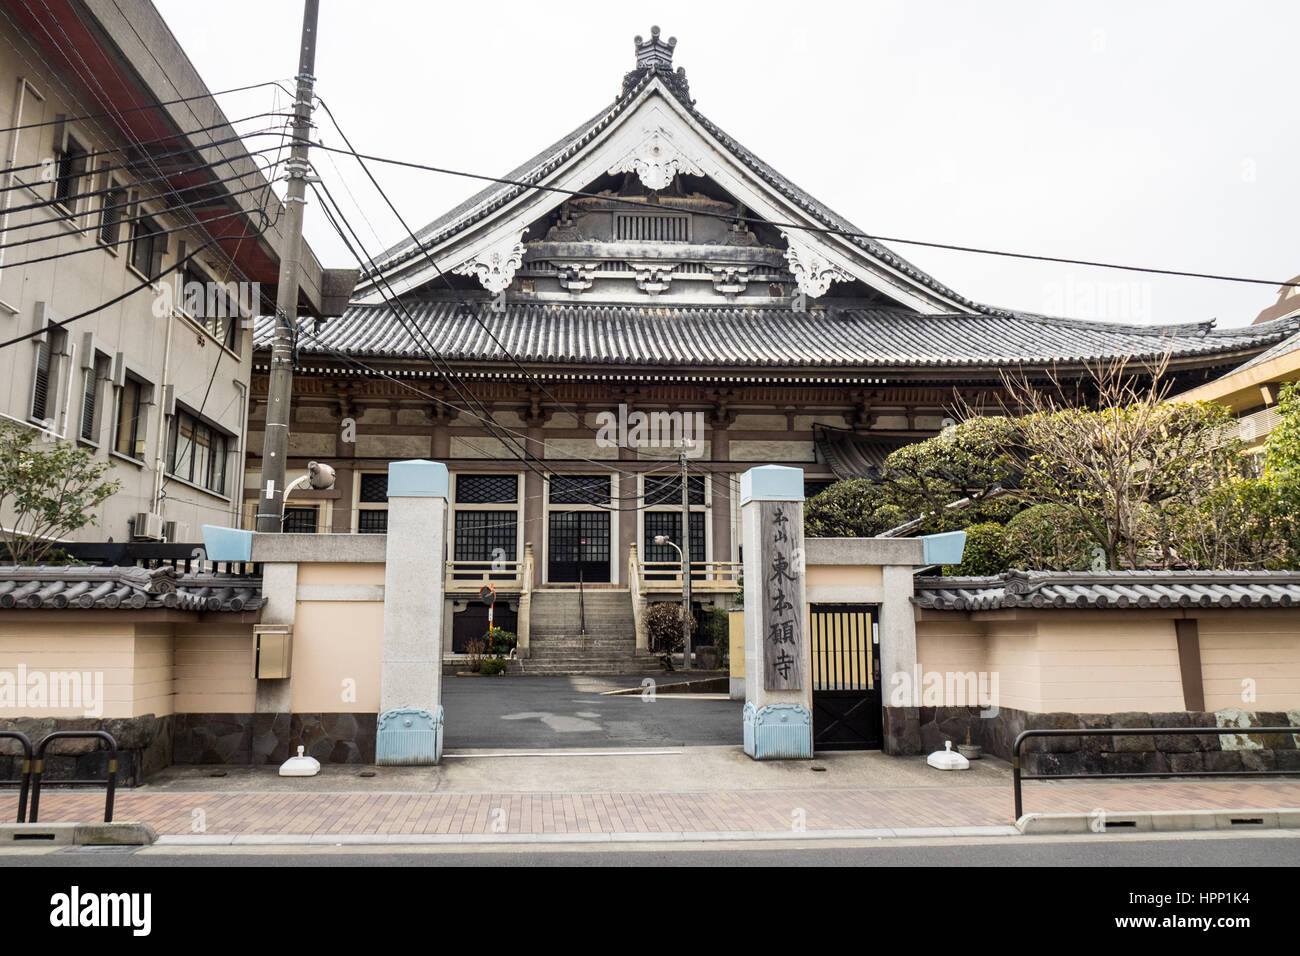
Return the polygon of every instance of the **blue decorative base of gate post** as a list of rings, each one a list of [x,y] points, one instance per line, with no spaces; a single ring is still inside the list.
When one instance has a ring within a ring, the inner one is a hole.
[[[748,700],[743,707],[743,736],[745,753],[754,759],[811,759],[813,755],[813,738],[811,714],[808,709],[796,704],[783,703],[771,704],[757,709]]]
[[[435,711],[417,708],[400,708],[387,711],[380,715],[377,723],[376,764],[389,766],[408,765],[437,765],[442,757],[444,712],[442,705],[438,705]]]

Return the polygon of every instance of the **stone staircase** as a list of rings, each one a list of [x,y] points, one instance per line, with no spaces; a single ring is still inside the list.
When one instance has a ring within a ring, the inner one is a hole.
[[[638,658],[635,645],[635,627],[630,592],[626,590],[596,589],[586,590],[583,596],[585,614],[580,617],[579,598],[577,589],[534,590],[531,597],[529,643],[529,658],[520,661],[519,672],[523,674],[607,674],[634,673],[654,667],[654,659],[645,653]],[[585,617],[585,636],[579,625]]]

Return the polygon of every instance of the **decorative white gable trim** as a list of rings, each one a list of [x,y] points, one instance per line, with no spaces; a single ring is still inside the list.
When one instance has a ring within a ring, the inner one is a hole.
[[[462,275],[476,275],[482,286],[490,293],[497,294],[505,290],[513,281],[516,271],[522,264],[524,249],[522,239],[527,230],[526,228],[508,234],[493,245],[481,251],[472,259],[454,268],[452,272]]]
[[[822,256],[818,251],[786,232],[782,232],[781,236],[787,241],[787,249],[785,255],[800,291],[810,298],[818,298],[827,292],[832,281],[851,281],[852,277]]]
[[[657,191],[666,188],[679,173],[701,176],[703,172],[697,162],[682,152],[663,128],[644,131],[645,135],[638,145],[607,170],[609,174],[636,172],[643,185],[649,189]]]

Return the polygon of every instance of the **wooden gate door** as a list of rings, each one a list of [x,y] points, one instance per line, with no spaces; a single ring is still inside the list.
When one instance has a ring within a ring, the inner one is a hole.
[[[880,749],[882,743],[882,717],[876,607],[869,605],[840,605],[812,604],[809,616],[812,659],[812,691],[814,750]]]

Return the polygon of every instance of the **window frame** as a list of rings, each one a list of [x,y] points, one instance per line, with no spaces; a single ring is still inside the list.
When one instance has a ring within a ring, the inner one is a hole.
[[[227,496],[226,486],[229,475],[228,459],[234,435],[214,423],[179,404],[168,422],[164,466],[167,475],[191,486],[223,498]],[[186,465],[183,472],[178,468],[182,459]],[[187,442],[182,452],[182,437]],[[199,454],[199,449],[206,449],[204,456]]]
[[[55,164],[51,198],[52,206],[67,218],[75,218],[77,214],[78,183],[87,175],[89,155],[87,151],[74,136],[66,134],[63,143],[54,149]],[[67,189],[65,196],[60,196],[61,188],[65,184]],[[66,171],[63,167],[65,163],[70,167]]]
[[[143,465],[147,462],[148,444],[148,408],[152,401],[152,393],[153,385],[141,377],[126,370],[123,380],[123,384],[116,389],[114,423],[114,429],[111,446],[112,453],[136,464]],[[139,454],[121,449],[123,414],[125,410],[129,386],[133,387],[135,396],[133,425],[130,442],[132,448],[141,447]]]

